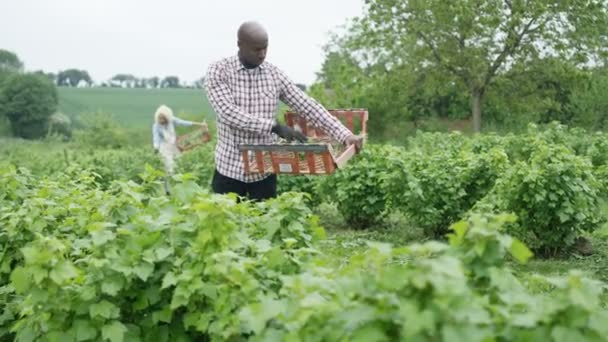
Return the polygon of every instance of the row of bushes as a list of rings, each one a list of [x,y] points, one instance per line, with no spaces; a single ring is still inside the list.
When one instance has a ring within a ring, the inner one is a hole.
[[[608,312],[600,306],[604,284],[585,278],[574,271],[563,278],[536,277],[536,282],[553,289],[551,295],[530,293],[505,265],[506,257],[524,263],[533,255],[520,241],[500,232],[505,225],[514,222],[510,215],[474,215],[453,225],[449,243],[431,242],[395,248],[388,244],[370,243],[368,253],[352,256],[348,266],[337,270],[328,267],[332,260],[318,251],[316,242],[323,237],[323,230],[298,194],[288,194],[264,203],[238,202],[228,196],[211,195],[186,177],[176,177],[175,196],[165,198],[159,190],[160,174],[151,169],[141,174],[142,184],[126,181],[114,181],[103,191],[95,183],[95,175],[72,168],[52,179],[30,175],[26,170],[7,166],[0,169],[0,338],[18,341],[212,341],[323,341],[456,340],[477,341],[500,340],[601,341],[607,334]]]
[[[512,212],[518,217],[517,224],[511,225],[511,232],[523,240],[535,250],[553,251],[569,247],[580,233],[594,230],[604,218],[600,211],[608,185],[608,137],[602,133],[590,134],[580,129],[571,129],[555,124],[543,130],[533,125],[526,134],[466,136],[458,133],[422,133],[410,139],[407,147],[383,145],[369,145],[345,168],[329,177],[309,176],[279,176],[278,193],[290,191],[308,192],[311,196],[309,204],[333,202],[351,227],[362,228],[376,226],[389,212],[398,211],[404,213],[410,222],[421,228],[432,238],[445,235],[448,226],[474,212]],[[114,180],[132,180],[141,184],[141,175],[147,165],[162,170],[159,158],[148,148],[96,149],[84,147],[48,150],[32,153],[34,144],[19,143],[0,152],[4,160],[26,167],[36,174],[48,175],[62,171],[69,165],[92,171],[99,185],[105,188]],[[196,182],[205,187],[209,185],[214,168],[213,155],[214,144],[207,144],[180,157],[177,172],[190,173]]]
[[[510,232],[522,239],[535,250],[549,252],[571,246],[580,233],[595,230],[604,219],[601,209],[606,187],[608,140],[605,133],[589,134],[580,129],[570,130],[563,126],[555,124],[545,129],[532,126],[526,134],[500,136],[496,135],[466,136],[461,134],[423,133],[410,139],[406,148],[382,145],[370,145],[345,168],[331,177],[317,178],[312,177],[289,180],[282,185],[284,189],[309,192],[315,196],[315,202],[331,201],[335,203],[350,225],[354,227],[369,227],[379,223],[385,214],[395,210],[405,213],[412,223],[424,229],[429,237],[444,236],[449,225],[475,212],[512,212],[518,217],[517,223],[510,225]]]

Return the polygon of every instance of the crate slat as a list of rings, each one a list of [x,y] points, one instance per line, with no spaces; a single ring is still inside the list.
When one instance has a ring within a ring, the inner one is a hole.
[[[322,130],[307,122],[304,117],[288,110],[285,114],[285,121],[287,125],[293,128],[296,124],[300,127],[303,134],[314,139],[315,143],[297,144],[263,144],[257,145],[245,144],[239,146],[244,161],[245,171],[249,173],[268,173],[302,175],[328,175],[345,166],[350,159],[356,154],[355,146],[344,147],[341,143],[336,142]],[[328,111],[345,125],[349,130],[355,134],[366,136],[367,128],[368,112],[364,109],[339,109]],[[255,157],[250,161],[250,152]]]
[[[189,151],[210,141],[211,137],[208,128],[204,126],[200,126],[199,128],[192,131],[188,133],[181,135],[176,138],[176,144],[180,152],[184,152]]]

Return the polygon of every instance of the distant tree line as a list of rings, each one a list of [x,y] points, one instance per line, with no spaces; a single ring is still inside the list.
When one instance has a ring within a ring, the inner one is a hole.
[[[171,75],[163,78],[157,76],[147,77],[138,77],[132,74],[124,73],[115,74],[110,80],[95,83],[87,71],[71,68],[56,73],[48,73],[40,70],[35,73],[46,77],[58,86],[71,87],[90,87],[94,86],[120,88],[203,88],[203,78],[198,79],[192,83],[188,83],[180,80],[179,77]]]

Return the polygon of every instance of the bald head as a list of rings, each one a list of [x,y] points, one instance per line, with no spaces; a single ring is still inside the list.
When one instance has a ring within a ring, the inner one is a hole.
[[[262,64],[266,56],[268,44],[268,35],[265,29],[258,23],[253,21],[249,21],[242,24],[239,28],[237,33],[239,52],[239,57],[243,65],[248,68],[254,68]]]

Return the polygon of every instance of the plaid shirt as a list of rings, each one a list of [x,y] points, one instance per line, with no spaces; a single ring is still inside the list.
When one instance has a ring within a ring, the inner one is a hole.
[[[280,100],[302,115],[314,125],[321,128],[337,140],[343,143],[348,136],[352,134],[345,126],[322,106],[303,92],[280,70],[272,64],[265,62],[255,69],[246,69],[236,55],[210,65],[205,82],[206,92],[212,106],[217,115],[217,143],[215,153],[215,162],[218,172],[223,175],[244,182],[260,181],[269,175],[255,174],[246,175],[241,153],[238,149],[239,144],[269,144],[277,142],[277,136],[271,133],[271,129],[275,123],[275,114]]]

